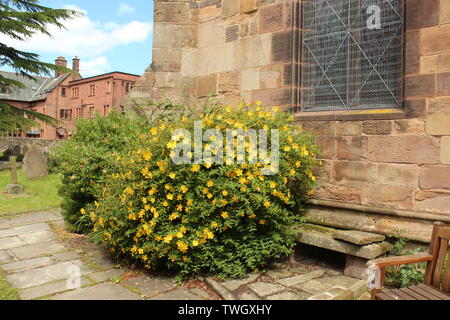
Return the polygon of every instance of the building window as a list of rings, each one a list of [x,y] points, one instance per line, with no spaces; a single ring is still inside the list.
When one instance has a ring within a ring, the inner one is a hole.
[[[130,82],[126,82],[125,85],[125,93],[129,93],[131,89],[131,84]]]
[[[108,105],[104,105],[103,108],[103,115],[106,116],[109,114],[109,110],[110,106]]]
[[[60,109],[60,119],[63,120],[71,120],[72,118],[72,109]]]
[[[4,85],[0,86],[0,94],[7,94],[11,93],[11,90],[9,86],[7,85]]]
[[[106,86],[106,93],[111,93],[111,81],[107,81]]]
[[[61,95],[62,97],[66,97],[66,88],[61,88]]]
[[[89,88],[89,95],[95,95],[96,87],[96,85],[90,85]]]
[[[77,109],[76,107],[76,117],[79,118],[83,118],[83,109],[82,107],[78,107]]]
[[[95,107],[93,106],[89,106],[89,117],[92,118],[94,117],[95,109]]]
[[[304,37],[302,43],[302,111],[341,110],[368,109],[394,107],[401,107],[402,101],[403,53],[404,8],[403,0],[376,0],[372,1],[356,0],[337,1],[325,0],[317,0],[304,2],[303,20]]]
[[[77,98],[79,97],[79,89],[77,86],[76,88],[72,88],[72,97]]]

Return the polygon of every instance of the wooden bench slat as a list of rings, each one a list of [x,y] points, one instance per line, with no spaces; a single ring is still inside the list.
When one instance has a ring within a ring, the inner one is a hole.
[[[450,295],[448,295],[435,288],[421,284],[421,285],[416,286],[434,295],[443,300],[450,300]]]
[[[403,288],[402,290],[409,295],[414,297],[417,300],[430,300],[425,297],[412,290],[409,288]]]
[[[425,297],[429,300],[442,300],[435,295],[423,289],[418,287],[419,286],[414,286],[409,288],[413,291],[414,291],[419,294]]]
[[[401,289],[392,289],[391,291],[396,294],[403,299],[400,300],[417,300],[416,298],[408,294],[404,291]]]

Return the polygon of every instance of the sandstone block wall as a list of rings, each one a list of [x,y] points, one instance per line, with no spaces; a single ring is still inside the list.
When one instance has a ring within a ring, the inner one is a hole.
[[[404,103],[401,109],[360,110],[354,111],[296,113],[297,120],[307,131],[318,135],[317,142],[322,148],[323,166],[317,170],[320,185],[315,195],[317,199],[377,207],[450,215],[450,0],[405,0]],[[301,3],[308,0],[241,0],[161,1],[155,0],[155,34],[152,64],[135,86],[130,96],[130,101],[159,100],[169,98],[187,103],[197,103],[216,93],[224,103],[261,100],[264,104],[284,107],[296,112],[301,104],[300,72],[301,56]]]

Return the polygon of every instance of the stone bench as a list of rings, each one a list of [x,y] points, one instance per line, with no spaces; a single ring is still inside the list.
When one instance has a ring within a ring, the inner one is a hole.
[[[366,265],[367,261],[377,258],[389,252],[392,247],[392,245],[385,241],[385,236],[377,234],[370,233],[352,230],[342,230],[306,223],[296,227],[297,236],[296,237],[297,242],[330,250],[342,253],[346,255],[345,275],[361,279],[366,279]]]

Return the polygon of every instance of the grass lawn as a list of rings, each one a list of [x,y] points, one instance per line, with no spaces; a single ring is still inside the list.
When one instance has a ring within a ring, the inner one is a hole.
[[[6,185],[10,183],[10,174],[9,170],[0,171],[0,214],[5,213],[14,213],[45,210],[58,207],[61,200],[57,193],[58,186],[60,183],[60,177],[56,174],[52,174],[40,179],[31,181],[26,179],[22,170],[18,170],[18,182],[24,187],[25,191],[23,195],[10,195],[5,193]]]
[[[11,288],[6,282],[3,277],[2,271],[0,269],[0,300],[19,300],[19,297],[16,289]]]

